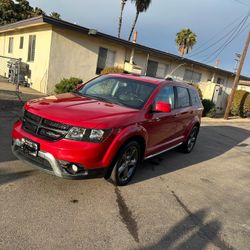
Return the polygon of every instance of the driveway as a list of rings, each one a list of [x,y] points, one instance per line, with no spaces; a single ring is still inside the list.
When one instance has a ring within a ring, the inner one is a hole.
[[[0,218],[0,249],[179,249],[249,249],[250,241],[250,123],[206,123],[202,125],[196,147],[192,153],[188,155],[173,150],[144,163],[138,170],[133,182],[128,186],[119,188],[102,179],[96,179],[80,181],[65,180],[34,170],[14,157],[10,152],[11,140],[11,127],[20,112],[22,104],[13,91],[2,88],[0,82],[0,205],[1,209]],[[30,92],[21,96],[23,100],[36,97],[37,93]]]

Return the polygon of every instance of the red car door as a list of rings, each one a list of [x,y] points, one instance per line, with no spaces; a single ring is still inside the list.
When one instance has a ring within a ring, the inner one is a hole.
[[[177,144],[176,135],[176,121],[175,116],[176,112],[174,108],[175,108],[175,100],[174,87],[168,85],[162,87],[162,88],[156,97],[153,106],[157,102],[166,102],[171,104],[172,109],[170,113],[154,112],[150,112],[147,114],[146,121],[144,125],[148,132],[148,142],[146,156],[151,155],[157,153],[173,146]]]
[[[190,126],[192,122],[194,115],[194,111],[192,106],[191,105],[189,93],[187,88],[183,87],[176,86],[176,93],[177,97],[176,108],[175,118],[176,122],[176,136],[182,138],[186,137],[185,136],[185,133]]]

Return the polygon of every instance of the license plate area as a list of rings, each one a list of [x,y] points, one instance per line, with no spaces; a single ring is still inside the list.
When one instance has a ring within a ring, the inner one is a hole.
[[[39,156],[38,155],[39,148],[39,144],[28,139],[24,138],[22,140],[22,148],[24,153],[31,155],[35,157]]]

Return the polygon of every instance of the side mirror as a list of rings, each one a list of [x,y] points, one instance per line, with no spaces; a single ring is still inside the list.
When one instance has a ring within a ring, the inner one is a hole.
[[[159,112],[170,113],[171,111],[171,104],[166,102],[157,102],[155,105],[154,111]]]

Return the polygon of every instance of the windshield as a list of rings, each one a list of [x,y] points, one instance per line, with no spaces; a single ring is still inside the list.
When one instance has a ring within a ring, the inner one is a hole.
[[[137,109],[141,109],[145,104],[154,89],[155,89],[156,85],[146,82],[140,81],[124,78],[112,76],[106,76],[101,76],[89,82],[76,92],[80,95],[89,97],[108,102],[117,104],[119,105]]]

